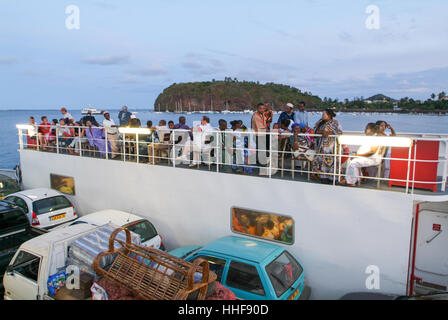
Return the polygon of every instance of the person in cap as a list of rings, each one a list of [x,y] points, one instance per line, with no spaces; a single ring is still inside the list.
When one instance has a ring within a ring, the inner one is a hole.
[[[281,113],[277,122],[280,125],[284,119],[290,120],[294,122],[295,112],[294,114],[293,108],[294,110],[294,105],[291,103],[287,103],[285,106],[284,111]]]
[[[299,123],[299,124],[302,123],[306,124],[308,127],[309,123],[309,118],[308,113],[306,110],[306,103],[302,101],[302,102],[299,103],[298,109],[295,113],[294,118],[294,122]]]
[[[104,111],[103,114],[105,119],[103,121],[103,125],[104,129],[107,134],[107,138],[110,143],[112,155],[111,156],[112,159],[119,157],[119,136],[118,127],[115,123],[113,119],[110,118],[110,114],[108,111]]]
[[[74,120],[73,116],[69,113],[68,113],[66,108],[64,107],[62,107],[61,110],[60,110],[63,116],[63,118],[66,124],[67,123],[74,122]]]

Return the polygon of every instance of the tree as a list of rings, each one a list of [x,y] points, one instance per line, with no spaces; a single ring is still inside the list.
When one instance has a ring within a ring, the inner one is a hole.
[[[431,99],[434,100],[436,96],[435,93],[432,93],[431,95]]]
[[[443,90],[440,94],[439,92],[438,99],[441,100],[446,97],[446,94]]]

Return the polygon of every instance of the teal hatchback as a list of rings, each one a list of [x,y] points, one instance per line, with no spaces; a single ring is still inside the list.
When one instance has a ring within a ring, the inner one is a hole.
[[[217,280],[223,285],[233,291],[238,299],[253,300],[301,300],[310,298],[311,288],[305,285],[305,271],[299,262],[285,249],[277,245],[255,240],[234,236],[229,236],[214,241],[203,247],[197,246],[181,247],[168,252],[175,256],[190,261],[201,258],[209,262],[211,270],[217,274]]]

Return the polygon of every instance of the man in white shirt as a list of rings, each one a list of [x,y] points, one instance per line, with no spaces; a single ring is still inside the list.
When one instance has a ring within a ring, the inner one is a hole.
[[[119,156],[119,136],[118,127],[115,123],[110,117],[110,113],[108,111],[104,111],[103,116],[104,114],[103,127],[107,134],[107,140],[109,141],[111,148],[112,155],[111,158],[113,159]]]
[[[308,112],[305,109],[306,105],[305,102],[300,102],[299,105],[298,110],[295,112],[294,117],[294,122],[298,124],[303,124],[307,126],[309,126]]]
[[[188,166],[192,167],[197,166],[201,161],[201,154],[208,154],[208,159],[212,148],[211,140],[213,128],[210,124],[210,120],[208,116],[203,116],[201,122],[199,126],[193,128],[193,141],[191,141],[185,145],[182,156],[177,159],[179,160],[188,161],[188,155],[191,150],[193,153],[193,162]],[[210,159],[207,160],[210,161]]]
[[[61,112],[63,116],[63,118],[67,124],[71,122],[74,122],[74,117],[69,113],[68,113],[66,108],[64,107],[62,107],[61,110]]]

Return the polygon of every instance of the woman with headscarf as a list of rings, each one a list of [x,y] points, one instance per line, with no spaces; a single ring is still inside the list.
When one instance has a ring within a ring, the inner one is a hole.
[[[332,109],[325,109],[322,114],[322,118],[317,122],[314,128],[316,134],[323,135],[316,141],[316,156],[312,163],[312,171],[315,172],[312,176],[314,179],[329,183],[333,181],[334,177],[334,168],[336,160],[335,151],[336,137],[333,135],[338,135],[342,133],[342,129],[338,120],[334,119],[336,115]],[[319,177],[316,173],[319,173]]]
[[[104,130],[103,129],[98,127],[98,123],[92,123],[91,121],[86,121],[87,128],[85,132],[86,132],[86,136],[88,139],[90,146],[96,146],[100,152],[102,157],[105,157],[106,153],[106,147]],[[108,143],[108,154],[111,150],[111,148],[109,140]]]

